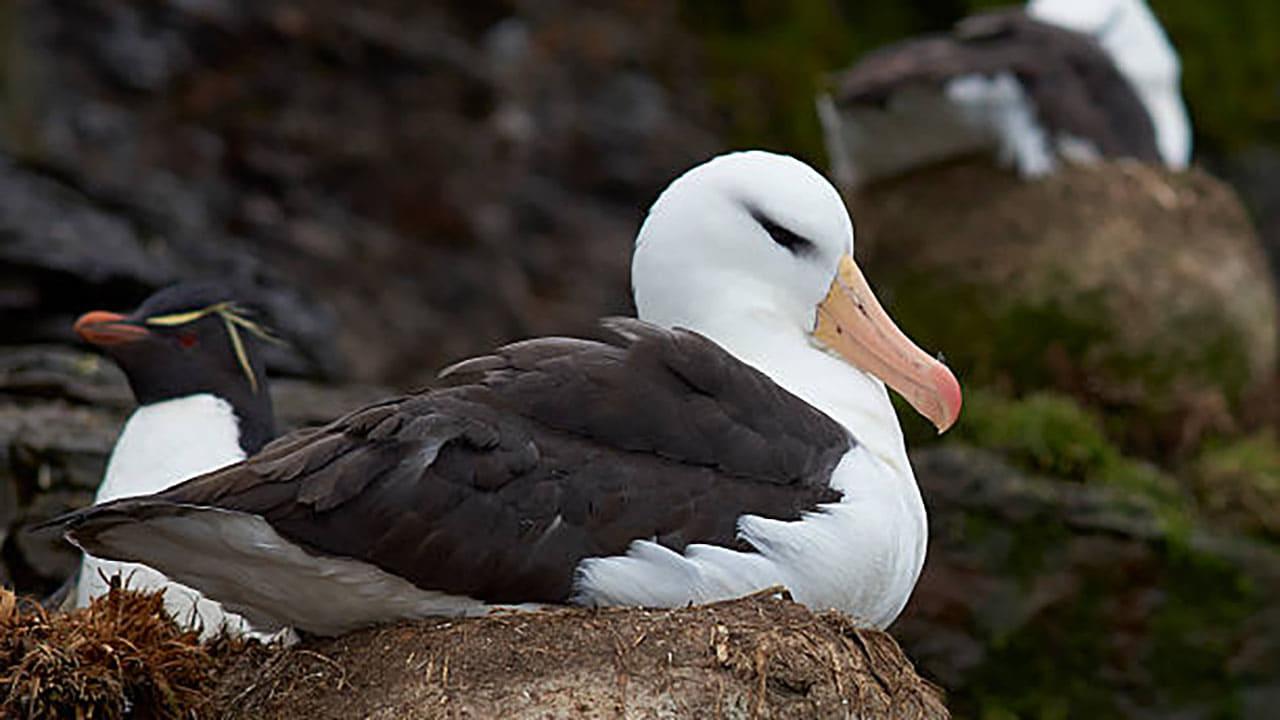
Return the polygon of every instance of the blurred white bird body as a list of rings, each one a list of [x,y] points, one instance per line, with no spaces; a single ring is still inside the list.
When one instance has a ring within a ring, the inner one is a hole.
[[[1162,27],[1143,0],[1032,0],[1025,9],[990,13],[962,20],[953,33],[910,40],[870,53],[844,74],[835,96],[824,94],[817,101],[833,173],[844,186],[852,187],[967,154],[992,152],[1000,164],[1014,168],[1024,178],[1041,177],[1055,170],[1062,159],[1083,163],[1103,157],[1127,156],[1183,170],[1191,156],[1191,126],[1180,93],[1180,62]]]
[[[1026,10],[1034,18],[1088,35],[1103,47],[1133,87],[1150,115],[1155,128],[1159,150],[1166,166],[1178,170],[1187,168],[1192,150],[1191,126],[1187,110],[1181,94],[1181,61],[1165,31],[1145,0],[1030,0]]]

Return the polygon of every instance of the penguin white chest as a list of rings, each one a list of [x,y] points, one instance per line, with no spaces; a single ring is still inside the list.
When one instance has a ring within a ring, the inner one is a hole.
[[[150,404],[138,408],[127,421],[109,460],[103,483],[94,500],[98,503],[119,498],[161,491],[181,481],[244,459],[245,455],[239,443],[239,424],[231,405],[226,401],[211,394],[200,394]]]

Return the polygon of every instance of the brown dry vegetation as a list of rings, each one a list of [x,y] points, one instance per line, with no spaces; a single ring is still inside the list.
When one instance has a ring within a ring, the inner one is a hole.
[[[181,630],[164,612],[163,596],[115,589],[94,601],[90,607],[66,613],[49,612],[0,588],[0,716],[7,718],[185,718],[208,713],[207,694],[216,681],[219,659],[235,648],[223,639],[209,646],[200,645],[198,632]]]

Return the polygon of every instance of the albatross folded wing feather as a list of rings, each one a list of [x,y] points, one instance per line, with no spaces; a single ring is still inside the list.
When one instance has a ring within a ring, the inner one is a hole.
[[[281,536],[312,553],[366,562],[422,588],[494,603],[563,602],[571,598],[574,569],[583,558],[622,554],[635,539],[653,539],[677,551],[696,541],[747,548],[737,537],[737,518],[746,513],[788,521],[840,496],[828,486],[831,471],[854,442],[842,427],[697,333],[663,329],[635,320],[607,321],[622,339],[611,343],[550,337],[513,344],[448,370],[439,388],[365,407],[322,428],[281,438],[253,458],[154,495],[87,509],[71,520],[71,535],[92,550],[95,533],[113,524],[199,505],[261,517]],[[128,559],[147,561],[147,549],[139,546]]]

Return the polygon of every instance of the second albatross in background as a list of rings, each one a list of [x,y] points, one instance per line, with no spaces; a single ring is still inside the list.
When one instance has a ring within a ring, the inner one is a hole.
[[[964,18],[951,31],[911,38],[870,52],[837,76],[835,92],[818,97],[818,110],[835,178],[848,189],[968,155],[990,152],[1026,179],[1051,173],[1063,158],[1078,161],[1125,157],[1178,170],[1187,167],[1192,153],[1191,125],[1180,91],[1181,60],[1156,17],[1144,0],[1031,0],[1024,8],[1005,8]]]

